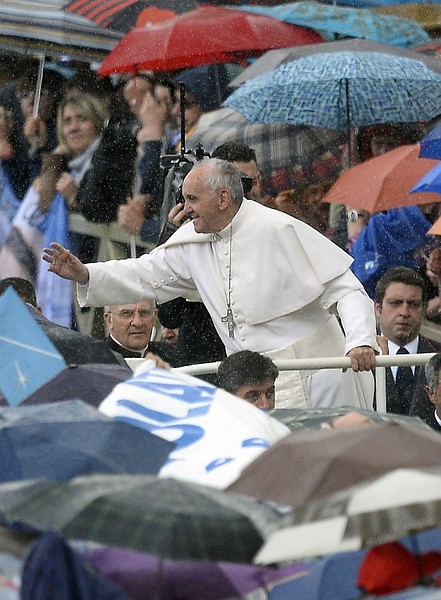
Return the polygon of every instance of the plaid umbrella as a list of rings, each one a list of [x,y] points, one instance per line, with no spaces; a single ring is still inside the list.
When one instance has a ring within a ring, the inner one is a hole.
[[[151,553],[164,558],[240,562],[250,562],[269,532],[276,528],[283,518],[274,508],[247,497],[172,479],[162,479],[147,475],[88,475],[74,478],[65,483],[36,480],[0,484],[0,517],[8,526],[23,524],[39,530],[53,528],[67,538],[88,540],[97,543]]]
[[[282,561],[292,561],[314,556],[363,548],[389,542],[431,528],[439,527],[441,523],[441,470],[438,466],[433,468],[398,469],[360,485],[350,487],[337,493],[307,504],[293,511],[289,518],[289,525],[272,534],[255,559],[257,564],[272,564]]]
[[[202,115],[196,128],[187,141],[187,147],[195,150],[197,144],[201,144],[206,152],[210,153],[220,144],[230,141],[241,141],[255,150],[259,169],[263,177],[265,186],[273,190],[284,189],[335,175],[340,171],[341,146],[344,142],[344,137],[339,131],[302,126],[251,123],[241,114],[228,108],[224,108]]]
[[[422,63],[402,57],[378,54],[373,52],[355,53],[348,52],[332,53],[323,52],[282,65],[275,70],[247,82],[228,97],[224,104],[229,107],[240,112],[252,122],[306,125],[341,129],[380,123],[414,122],[429,121],[441,112],[441,76],[427,68]]]
[[[371,10],[331,5],[327,6],[322,3],[309,0],[301,0],[296,2],[271,6],[256,6],[246,5],[240,9],[277,18],[284,22],[313,28],[329,39],[334,40],[338,36],[347,37],[364,38],[395,46],[410,47],[429,42],[430,37],[420,24],[413,20],[390,15],[376,14]]]
[[[229,83],[230,87],[237,87],[246,81],[273,70],[282,64],[288,63],[298,59],[320,53],[349,52],[353,53],[368,52],[373,52],[407,58],[420,61],[432,70],[441,73],[441,61],[434,57],[427,54],[406,49],[365,39],[346,39],[331,42],[327,42],[325,47],[321,44],[310,44],[286,48],[282,48],[269,51],[255,61],[234,79]]]
[[[42,52],[48,56],[54,56],[67,55],[76,60],[88,62],[95,60],[100,61],[110,52],[121,38],[122,34],[99,27],[88,19],[67,12],[62,9],[60,3],[31,2],[26,0],[3,0],[0,5],[0,49],[33,55]]]

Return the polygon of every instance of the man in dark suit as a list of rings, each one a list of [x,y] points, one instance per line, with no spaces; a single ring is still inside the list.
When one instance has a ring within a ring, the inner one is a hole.
[[[380,333],[387,338],[390,355],[403,354],[432,353],[441,350],[440,345],[425,338],[419,334],[427,300],[426,286],[423,278],[413,269],[402,267],[397,267],[388,270],[377,283],[375,295],[375,307]],[[414,366],[410,367],[391,367],[386,369],[386,405],[387,412],[409,415],[411,406],[417,398],[425,396],[425,379],[424,370]]]
[[[125,358],[144,358],[147,352],[155,354],[170,364],[174,367],[174,350],[172,346],[164,342],[151,341],[152,333],[158,313],[154,300],[148,299],[136,304],[105,306],[104,311],[104,319],[108,332],[107,343],[112,350],[119,353]]]
[[[441,432],[441,388],[440,384],[441,362],[441,353],[437,353],[426,363],[424,371],[426,381],[425,394],[417,397],[411,406],[411,413],[421,418],[431,427],[435,430]]]

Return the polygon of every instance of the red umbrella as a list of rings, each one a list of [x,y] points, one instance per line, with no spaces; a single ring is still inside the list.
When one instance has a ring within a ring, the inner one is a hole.
[[[342,174],[329,191],[324,198],[324,202],[343,204],[372,213],[381,212],[393,208],[414,205],[427,204],[435,201],[433,193],[409,193],[412,187],[430,170],[439,162],[435,160],[419,158],[420,144],[402,146],[354,166]]]
[[[146,28],[134,28],[127,34],[102,63],[99,74],[104,76],[120,72],[130,72],[147,69],[165,71],[182,69],[205,64],[231,62],[258,55],[269,49],[305,44],[317,43],[324,41],[319,34],[308,28],[287,24],[273,18],[233,9],[204,5],[194,10]]]

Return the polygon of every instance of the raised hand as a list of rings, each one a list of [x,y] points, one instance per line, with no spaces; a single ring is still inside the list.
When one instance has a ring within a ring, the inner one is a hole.
[[[63,278],[74,281],[83,285],[89,281],[89,272],[86,266],[75,256],[67,249],[60,244],[52,242],[49,248],[44,248],[42,259],[49,264],[48,271],[52,272]]]

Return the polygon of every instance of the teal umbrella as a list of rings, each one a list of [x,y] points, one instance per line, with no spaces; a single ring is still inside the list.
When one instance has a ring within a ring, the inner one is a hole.
[[[372,12],[368,9],[364,9],[331,5],[327,5],[310,0],[299,0],[301,1],[271,6],[258,6],[248,5],[235,8],[276,18],[287,23],[314,28],[330,41],[342,37],[363,38],[395,46],[409,47],[430,42],[430,36],[416,21]]]

